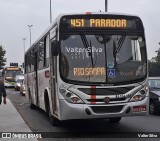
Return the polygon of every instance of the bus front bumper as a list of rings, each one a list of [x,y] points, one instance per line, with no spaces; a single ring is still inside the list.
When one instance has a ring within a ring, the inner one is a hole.
[[[136,102],[121,103],[117,104],[99,105],[94,104],[90,105],[84,104],[73,104],[69,103],[65,100],[61,100],[59,101],[60,111],[60,120],[80,119],[96,119],[101,118],[105,119],[113,117],[118,117],[137,116],[144,116],[149,114],[149,99],[147,96],[144,100]]]

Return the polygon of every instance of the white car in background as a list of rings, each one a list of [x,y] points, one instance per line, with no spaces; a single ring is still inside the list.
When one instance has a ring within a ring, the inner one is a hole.
[[[15,90],[18,90],[19,92],[21,84],[24,79],[24,75],[17,75],[15,79]]]
[[[22,80],[22,82],[20,86],[20,94],[23,96],[25,96],[25,80]]]

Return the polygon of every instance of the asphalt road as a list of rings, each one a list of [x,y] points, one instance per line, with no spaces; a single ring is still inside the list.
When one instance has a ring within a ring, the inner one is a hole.
[[[21,96],[19,92],[20,91],[16,91],[13,89],[7,89],[8,98],[9,98],[31,130],[34,132],[47,132],[47,133],[51,132],[59,137],[60,136],[62,136],[62,138],[58,138],[46,139],[48,138],[38,139],[41,141],[56,140],[54,141],[61,140],[67,141],[71,140],[82,141],[86,140],[89,141],[105,140],[113,141],[111,140],[117,141],[121,140],[121,141],[125,140],[126,141],[130,140],[131,141],[138,141],[136,140],[145,141],[159,141],[160,139],[160,115],[138,116],[140,117],[124,117],[120,122],[115,124],[107,122],[109,121],[107,120],[75,120],[63,122],[63,126],[57,127],[53,127],[50,123],[49,119],[45,112],[39,109],[32,110],[30,109],[28,101],[25,96]],[[159,132],[154,134],[159,136],[159,138],[131,138],[132,136],[135,137],[135,133],[136,131],[136,135],[143,133],[148,135],[147,132]],[[86,138],[82,138],[81,135],[86,135]],[[67,132],[68,132],[72,135],[68,136]],[[126,134],[123,136],[121,132]],[[118,138],[114,138],[112,137],[117,137],[118,135]],[[107,134],[107,138],[103,138],[106,137]]]

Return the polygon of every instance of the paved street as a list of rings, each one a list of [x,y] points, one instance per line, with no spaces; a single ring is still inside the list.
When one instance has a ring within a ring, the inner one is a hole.
[[[43,111],[39,109],[33,110],[30,109],[29,104],[25,96],[21,96],[18,91],[13,90],[15,89],[7,89],[8,98],[9,98],[20,114],[31,130],[35,132],[51,132],[56,133],[54,132],[63,133],[70,132],[73,134],[76,132],[84,133],[87,132],[91,132],[91,135],[98,135],[96,136],[101,135],[97,132],[103,133],[101,132],[112,132],[110,133],[125,132],[129,133],[138,132],[159,132],[160,134],[160,115],[156,115],[152,116],[153,115],[141,117],[130,117],[124,118],[119,122],[121,123],[113,124],[109,123],[108,120],[84,120],[86,121],[79,120],[71,121],[67,121],[63,123],[63,126],[59,127],[54,127],[51,125],[49,120],[47,116]],[[98,138],[96,139],[91,137],[87,139],[81,138],[76,138],[58,139],[61,140],[93,140],[106,140],[103,138]],[[146,140],[150,141],[151,140],[158,141],[159,139],[150,138],[150,139],[141,138],[135,139],[131,138],[130,140]],[[111,140],[127,140],[127,138],[116,139],[110,138],[108,139]],[[48,139],[40,139],[40,141],[45,141],[50,140]],[[55,139],[50,139],[52,140],[57,140],[57,138]]]

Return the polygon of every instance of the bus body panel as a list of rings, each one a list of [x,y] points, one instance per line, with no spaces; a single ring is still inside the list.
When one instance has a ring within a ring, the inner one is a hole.
[[[74,85],[68,84],[63,82],[59,75],[58,77],[59,85],[59,89],[64,88],[70,92],[72,92],[81,98],[85,103],[83,104],[72,104],[65,100],[60,91],[58,91],[60,97],[59,98],[59,106],[60,112],[59,114],[60,120],[80,119],[104,118],[119,117],[139,116],[145,116],[149,114],[149,91],[147,91],[145,98],[141,101],[134,102],[130,102],[131,96],[128,94],[134,95],[143,88],[143,86],[147,85],[147,81],[144,81],[139,84],[137,83],[128,85],[110,86],[97,86],[96,89],[104,89],[105,92],[106,90],[106,95],[96,95],[96,99],[99,99],[103,101],[94,103],[88,102],[87,100],[91,99],[91,96],[79,90],[79,89],[83,89],[92,90],[91,86]],[[114,100],[115,99],[115,95],[109,95],[107,94],[107,90],[111,89],[120,88],[126,88],[129,87],[134,87],[126,93],[121,93],[123,96],[127,94],[129,97],[126,96],[126,100],[122,101],[116,101],[116,100],[108,104],[105,104],[104,100],[106,96],[107,97]],[[112,106],[113,108],[113,112],[108,111],[107,109],[111,108]],[[86,114],[86,109],[90,111],[91,115]],[[135,111],[135,109],[135,108],[139,108],[137,109],[136,110],[141,110],[139,111]],[[117,108],[119,107],[123,107],[121,109]],[[127,110],[129,110],[128,114]],[[119,110],[119,111],[116,110],[120,109]]]
[[[43,109],[44,111],[45,109],[45,103],[44,99],[45,89],[48,95],[49,97],[50,95],[51,94],[47,91],[50,89],[50,83],[49,85],[50,79],[48,75],[49,75],[49,68],[47,68],[43,70],[39,70],[38,73],[38,91],[39,103],[39,107]],[[49,98],[50,100],[50,97]]]
[[[60,115],[61,119],[60,120],[80,119],[84,119],[103,118],[105,119],[115,117],[121,117],[138,116],[144,116],[148,115],[148,111],[149,107],[148,105],[149,99],[147,96],[143,101],[127,103],[123,104],[116,104],[112,105],[112,107],[117,106],[123,106],[123,108],[120,112],[110,113],[95,113],[92,109],[93,105],[79,104],[71,104],[64,100],[60,100],[60,107],[63,107],[63,110],[61,110]],[[146,105],[146,109],[148,110],[141,112],[133,112],[133,106],[143,106],[141,105]],[[104,108],[105,107],[110,107],[110,105],[95,105],[94,107]],[[91,113],[91,115],[88,115],[85,111],[85,109],[89,109],[89,110]],[[129,107],[131,108],[131,112],[127,113],[126,112]]]
[[[29,74],[25,75],[25,89],[27,98],[30,99],[31,98],[32,99],[32,103],[35,104],[36,104],[35,98],[36,100],[34,92],[34,74],[32,73]]]

